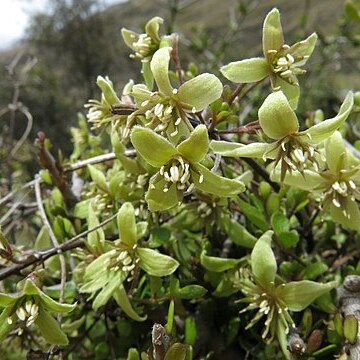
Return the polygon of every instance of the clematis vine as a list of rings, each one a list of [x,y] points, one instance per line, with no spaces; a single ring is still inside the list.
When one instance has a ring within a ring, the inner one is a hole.
[[[179,264],[176,260],[169,256],[162,254],[155,250],[143,247],[139,243],[139,239],[145,234],[147,222],[136,223],[135,216],[135,212],[132,204],[127,202],[123,204],[118,213],[117,222],[119,233],[119,240],[112,242],[103,240],[101,246],[98,244],[97,248],[102,248],[103,253],[87,266],[84,275],[84,283],[80,290],[82,292],[96,294],[92,307],[96,310],[107,303],[112,296],[117,303],[128,316],[137,321],[145,320],[146,317],[139,316],[132,306],[126,293],[124,282],[132,281],[137,271],[143,270],[150,275],[160,277],[172,274],[177,268]]]
[[[137,152],[140,155],[152,166],[160,170],[150,179],[149,188],[145,197],[151,211],[166,210],[176,205],[181,202],[185,194],[189,194],[195,189],[221,197],[231,197],[245,190],[244,182],[234,179],[228,179],[218,175],[211,171],[201,164],[209,150],[209,141],[207,128],[203,125],[198,125],[188,138],[175,147],[172,143],[160,135],[150,129],[138,126],[134,127],[130,137],[131,141]]]
[[[26,279],[22,290],[16,294],[0,294],[0,307],[4,309],[0,316],[0,341],[6,338],[11,330],[16,329],[18,335],[22,334],[25,328],[29,328],[35,325],[39,330],[45,340],[51,344],[64,345],[68,345],[68,339],[66,335],[61,329],[57,321],[53,318],[52,313],[70,313],[76,306],[76,304],[71,305],[57,302],[44,293],[35,283],[31,278]]]
[[[154,92],[150,91],[145,85],[134,85],[131,94],[135,99],[138,109],[128,117],[129,128],[140,115],[143,124],[168,137],[172,143],[177,144],[180,140],[188,137],[193,128],[188,119],[188,113],[193,113],[204,110],[210,104],[220,98],[223,88],[219,79],[213,74],[205,73],[197,76],[181,84],[179,88],[173,88],[169,78],[169,67],[171,47],[162,47],[153,56],[150,65],[151,70],[159,91]]]
[[[217,154],[224,156],[233,156],[271,159],[275,160],[274,169],[279,163],[281,171],[281,181],[285,180],[284,179],[287,172],[299,172],[303,175],[305,169],[312,168],[318,171],[318,164],[315,154],[317,151],[316,146],[330,137],[345,121],[351,112],[353,105],[353,96],[352,91],[348,93],[338,113],[334,118],[328,119],[303,131],[299,131],[299,123],[296,115],[282,91],[278,91],[269,95],[265,100],[258,112],[259,122],[262,130],[267,137],[273,141],[269,143],[261,142],[257,142],[246,145],[238,143],[232,143],[224,141],[211,141],[210,148]]]
[[[325,155],[327,167],[325,171],[319,173],[311,170],[306,170],[303,176],[298,176],[295,173],[286,175],[284,182],[289,185],[305,190],[310,191],[316,196],[320,196],[323,206],[323,210],[329,213],[334,221],[339,223],[347,228],[360,231],[360,212],[359,208],[360,194],[360,163],[346,148],[342,137],[339,132],[335,132],[325,143]],[[277,177],[276,171],[272,179]]]
[[[265,317],[265,327],[262,333],[262,338],[267,340],[269,344],[276,336],[286,358],[290,360],[291,356],[287,348],[287,337],[290,328],[295,326],[289,311],[302,311],[312,303],[315,299],[336,287],[336,282],[330,282],[325,284],[307,280],[284,283],[277,275],[277,265],[275,257],[271,247],[272,231],[267,231],[258,239],[251,253],[251,271],[243,268],[240,271],[240,276],[235,285],[246,296],[238,301],[250,304],[240,312],[256,310],[258,311],[246,327],[248,329],[257,323],[261,318]]]
[[[263,28],[263,50],[264,58],[259,57],[233,62],[221,68],[222,74],[228,79],[234,82],[241,83],[246,83],[259,81],[269,76],[273,90],[281,89],[287,97],[292,108],[296,109],[300,93],[297,75],[303,74],[307,71],[299,68],[304,65],[313,52],[317,38],[315,33],[311,34],[307,39],[298,42],[291,46],[284,43],[283,31],[280,20],[280,12],[275,8],[265,17]]]

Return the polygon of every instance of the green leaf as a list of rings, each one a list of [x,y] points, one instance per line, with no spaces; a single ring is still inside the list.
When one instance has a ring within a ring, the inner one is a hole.
[[[259,209],[240,199],[237,200],[243,214],[255,225],[260,229],[264,231],[268,230],[269,227],[267,223],[263,212],[259,211]]]
[[[328,266],[323,262],[322,261],[318,261],[314,263],[307,266],[302,273],[302,279],[307,280],[313,280],[317,278],[323,274],[328,270]]]
[[[278,51],[284,43],[283,33],[281,24],[280,19],[280,14],[277,8],[273,8],[267,15],[264,21],[263,28],[263,53],[266,58],[269,50],[274,50]]]
[[[90,173],[92,179],[98,187],[102,190],[106,192],[108,192],[108,188],[106,180],[106,178],[103,172],[92,165],[87,165],[88,169],[89,169]]]
[[[169,349],[166,353],[164,360],[185,360],[186,358],[186,346],[182,344],[178,343],[174,343]]]
[[[192,317],[187,317],[185,320],[185,343],[190,345],[194,346],[195,343],[197,338],[197,328],[195,319]]]
[[[157,50],[153,56],[150,65],[150,67],[157,85],[160,92],[170,97],[174,96],[173,95],[173,89],[169,77],[168,73],[170,58],[170,54],[173,48],[169,47],[164,47]]]
[[[220,225],[222,229],[229,237],[235,244],[248,248],[253,248],[257,240],[257,238],[248,232],[247,229],[238,222],[233,219],[232,218],[225,216],[220,219]]]
[[[54,300],[47,295],[43,292],[39,290],[39,296],[44,308],[51,312],[58,313],[68,313],[72,311],[76,308],[76,302],[75,304],[71,304],[61,303]]]
[[[150,180],[149,188],[146,194],[145,199],[148,204],[149,209],[151,212],[158,211],[163,211],[171,208],[178,204],[179,201],[176,186],[174,183],[169,188],[167,192],[163,192],[166,182],[163,178],[159,181],[156,181],[158,177],[156,173]]]
[[[151,248],[155,248],[159,247],[169,240],[171,235],[171,231],[165,228],[164,228],[158,227],[160,228],[155,228],[151,229],[150,238],[148,242],[148,246]]]
[[[136,348],[130,348],[128,351],[127,360],[140,360],[140,357],[138,352]]]
[[[222,272],[233,268],[242,261],[239,259],[223,258],[208,256],[205,251],[202,251],[200,258],[200,262],[205,269],[209,271],[216,272]]]
[[[115,300],[121,309],[132,319],[136,321],[142,321],[146,320],[147,316],[146,315],[142,317],[138,315],[136,311],[133,308],[130,302],[126,292],[123,286],[121,284],[121,286],[117,288],[113,294],[113,296]]]
[[[174,316],[174,311],[175,307],[174,304],[174,300],[171,300],[169,304],[167,320],[167,322],[165,326],[166,332],[167,334],[171,334],[173,330]]]
[[[184,83],[179,87],[177,95],[177,99],[183,104],[191,110],[200,111],[206,108],[210,104],[220,98],[223,88],[222,84],[218,78],[214,74],[204,73],[193,78],[189,80]]]
[[[230,197],[236,195],[241,192],[245,191],[245,185],[240,181],[233,179],[229,179],[216,174],[212,172],[202,165],[200,164],[196,164],[191,171],[191,178],[194,183],[196,188],[204,192],[209,193],[221,197]],[[200,177],[199,173],[203,175],[203,181],[201,182],[199,181]]]
[[[325,120],[320,123],[315,125],[304,131],[298,134],[305,138],[308,143],[313,144],[317,144],[327,139],[345,122],[347,118],[351,113],[354,101],[354,97],[352,92],[350,91],[347,95],[343,102],[337,115],[333,118]]]
[[[275,234],[279,235],[280,233],[284,232],[288,232],[290,229],[290,223],[288,218],[281,212],[277,212],[272,215],[271,220],[272,229],[274,230]]]
[[[141,72],[145,82],[147,89],[152,90],[154,85],[154,78],[151,70],[150,63],[151,62],[145,61],[143,62],[142,63],[142,67]]]
[[[256,82],[266,77],[269,73],[269,66],[265,58],[252,58],[248,59],[229,63],[228,65],[224,66],[220,69],[221,73],[229,80],[233,82],[240,83],[247,83]]]
[[[146,272],[150,275],[162,277],[163,276],[167,276],[171,274],[178,268],[179,264],[176,260],[169,256],[160,253],[152,249],[142,248],[139,247],[137,250],[137,253],[140,259],[139,266]]]
[[[239,157],[262,158],[266,154],[266,158],[275,158],[276,154],[271,151],[276,149],[276,144],[260,143],[253,143],[246,145],[240,143],[236,143],[224,141],[211,140],[209,147],[215,153],[224,156],[235,157]]]
[[[133,130],[130,135],[131,141],[137,152],[151,165],[158,168],[167,163],[174,155],[178,154],[178,152],[174,146],[166,139],[160,135],[151,130],[151,129],[138,126],[135,126]]]
[[[87,240],[85,244],[93,254],[101,254],[104,247],[105,241],[105,235],[104,231],[102,227],[100,227],[93,231],[89,232],[87,236]],[[91,229],[96,227],[100,224],[98,219],[93,209],[92,203],[90,202],[89,201],[88,208],[88,217],[87,221],[88,225],[88,229]]]
[[[61,330],[57,321],[46,311],[41,307],[39,307],[39,313],[35,321],[35,323],[39,328],[42,335],[47,342],[51,344],[55,344],[64,346],[68,344],[68,339],[65,333]]]
[[[256,280],[258,281],[260,285],[267,289],[271,283],[274,283],[277,270],[277,265],[274,253],[273,252],[271,246],[273,231],[269,230],[262,235],[256,243],[252,251],[251,256],[251,268]]]
[[[297,132],[299,126],[297,118],[286,97],[282,91],[276,91],[268,96],[260,108],[258,114],[261,127],[265,134],[269,137],[276,140]]]
[[[203,287],[199,285],[188,285],[176,290],[175,293],[176,297],[180,298],[181,299],[186,299],[188,300],[202,297],[206,294],[207,290]]]
[[[336,287],[337,283],[335,282],[331,282],[324,284],[311,281],[307,280],[302,280],[304,281],[291,282],[283,285],[279,287],[279,295],[286,304],[291,311],[301,311],[311,304],[315,299],[324,294],[328,292],[332,289]]]
[[[358,329],[359,325],[358,324],[358,320],[355,315],[349,315],[345,317],[343,325],[344,337],[348,340],[350,344],[355,344],[357,340]]]
[[[134,208],[132,204],[126,201],[121,207],[118,213],[117,219],[117,223],[121,242],[129,246],[130,247],[134,246],[137,242],[137,233],[136,228],[135,213]]]
[[[189,138],[180,143],[177,147],[178,152],[186,159],[191,162],[196,163],[202,161],[207,153],[209,148],[209,144],[208,131],[205,125],[198,125],[195,129],[191,134]]]
[[[295,246],[300,240],[299,234],[298,234],[296,230],[291,230],[293,231],[286,231],[279,234],[279,240],[281,243],[285,248],[289,248]]]

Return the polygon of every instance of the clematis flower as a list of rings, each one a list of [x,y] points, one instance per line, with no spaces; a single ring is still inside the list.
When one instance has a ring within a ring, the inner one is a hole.
[[[201,162],[207,154],[209,147],[209,141],[207,128],[203,125],[198,125],[187,139],[183,141],[176,147],[163,137],[150,129],[138,126],[134,128],[130,136],[131,141],[137,152],[140,155],[151,165],[159,170],[150,180],[149,188],[146,194],[145,198],[149,206],[150,211],[165,210],[170,208],[181,202],[185,193],[190,193],[195,188],[207,193],[223,197],[231,197],[245,190],[244,184],[240,181],[233,179],[227,179],[216,174],[207,169]]]
[[[291,357],[287,349],[287,336],[290,327],[294,327],[294,322],[289,312],[292,311],[301,311],[310,305],[315,299],[331,290],[336,286],[336,282],[331,282],[324,284],[306,280],[286,283],[282,282],[280,278],[276,276],[277,268],[276,260],[273,252],[271,246],[272,231],[266,231],[255,244],[251,254],[251,271],[244,269],[240,269],[240,277],[235,284],[246,296],[239,301],[250,304],[240,312],[256,310],[258,311],[246,327],[247,330],[257,323],[261,318],[265,317],[265,327],[262,333],[262,338],[267,340],[270,343],[276,336],[283,351],[287,359]]]
[[[306,170],[303,177],[299,176],[295,173],[286,175],[284,182],[290,185],[304,190],[311,191],[312,193],[321,197],[324,211],[328,212],[333,220],[340,223],[345,227],[355,230],[360,231],[360,212],[359,208],[360,194],[360,165],[359,160],[354,158],[346,148],[342,137],[339,132],[335,132],[325,143],[325,154],[327,166],[327,170],[319,173],[311,170]],[[272,179],[276,179],[277,176],[276,171]]]
[[[107,303],[112,296],[117,303],[128,316],[137,321],[145,320],[146,317],[139,316],[133,308],[128,297],[123,283],[131,281],[134,277],[135,272],[141,269],[150,275],[160,277],[170,275],[176,270],[179,265],[177,261],[169,256],[160,253],[152,249],[142,247],[137,243],[146,229],[144,222],[136,223],[134,209],[131,203],[124,203],[120,209],[117,218],[117,222],[119,233],[119,240],[112,242],[102,241],[102,246],[96,246],[106,251],[89,264],[86,268],[84,276],[84,283],[80,290],[82,292],[96,294],[92,307],[96,310]]]
[[[281,181],[283,181],[286,173],[296,171],[304,175],[304,170],[308,168],[314,168],[318,171],[317,161],[315,155],[316,150],[315,146],[329,138],[345,121],[351,112],[353,104],[353,96],[352,91],[348,93],[337,115],[333,118],[325,120],[320,123],[315,125],[304,131],[299,132],[299,123],[296,115],[282,91],[277,91],[268,96],[260,108],[258,114],[260,126],[266,136],[275,141],[270,143],[260,142],[247,145],[222,141],[212,141],[209,146],[215,153],[224,156],[233,156],[270,159],[275,159],[275,167],[280,163],[281,173]]]
[[[23,289],[17,294],[0,294],[0,307],[4,308],[0,316],[0,341],[6,338],[12,329],[17,329],[18,336],[22,334],[25,327],[37,326],[44,339],[50,344],[67,345],[68,341],[67,337],[60,327],[57,321],[51,315],[51,313],[69,313],[76,307],[76,303],[72,305],[60,303],[51,298],[38,288],[38,286],[30,279],[26,279]]]
[[[197,76],[185,82],[177,89],[172,87],[168,74],[170,58],[172,47],[162,47],[154,54],[150,64],[151,70],[158,88],[158,92],[152,92],[144,85],[134,85],[131,95],[134,97],[139,109],[129,116],[128,121],[133,122],[135,118],[140,115],[145,117],[144,124],[166,136],[170,139],[172,143],[177,144],[181,138],[187,138],[193,128],[187,117],[187,113],[193,113],[204,110],[209,104],[220,98],[223,88],[219,79],[213,74],[205,73]]]
[[[318,36],[314,32],[305,40],[298,42],[291,46],[284,43],[283,32],[280,20],[280,12],[275,8],[265,17],[263,28],[263,50],[264,58],[259,57],[233,62],[221,68],[222,74],[228,79],[234,82],[241,83],[246,83],[259,81],[269,76],[273,90],[281,89],[287,97],[292,108],[296,109],[300,91],[297,75],[303,74],[307,71],[299,68],[305,64],[312,53]]]

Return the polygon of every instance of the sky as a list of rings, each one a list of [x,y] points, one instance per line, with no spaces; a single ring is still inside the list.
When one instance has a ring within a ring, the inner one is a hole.
[[[46,11],[46,7],[48,3],[55,0],[0,0],[0,50],[3,50],[11,46],[24,35],[25,30],[29,22],[30,15],[35,12],[42,11]],[[122,2],[125,0],[101,0],[106,6],[115,3]]]

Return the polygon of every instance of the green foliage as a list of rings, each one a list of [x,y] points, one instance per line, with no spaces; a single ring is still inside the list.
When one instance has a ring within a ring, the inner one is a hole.
[[[185,71],[181,67],[177,34],[164,34],[161,17],[154,17],[147,22],[143,34],[123,28],[121,33],[133,59],[140,62],[142,82],[129,81],[122,91],[107,77],[97,76],[100,100],[92,99],[86,104],[88,125],[81,114],[78,118],[78,127],[71,130],[74,147],[69,159],[53,156],[50,141],[41,133],[37,140],[40,163],[44,169],[24,189],[34,185],[36,194],[27,193],[31,211],[26,215],[28,234],[20,236],[15,222],[6,222],[15,210],[15,189],[1,200],[6,209],[2,215],[0,233],[1,248],[0,340],[11,347],[20,342],[23,348],[36,349],[44,356],[53,356],[55,349],[66,358],[182,360],[219,358],[225,356],[260,359],[310,359],[321,356],[341,356],[343,346],[357,342],[358,320],[352,315],[341,317],[334,290],[348,274],[359,275],[359,265],[346,253],[360,245],[359,175],[360,163],[344,125],[359,111],[358,96],[349,91],[336,116],[325,120],[321,111],[314,112],[301,124],[295,112],[300,93],[297,76],[315,49],[316,33],[291,46],[285,45],[279,10],[273,8],[265,18],[262,44],[264,56],[233,62],[220,68],[220,72],[229,80],[239,84],[222,85],[222,79],[208,72],[200,74],[195,64]],[[242,124],[244,96],[251,108],[248,123]],[[346,1],[346,14],[356,21],[353,1]],[[269,76],[271,93],[259,83]],[[240,11],[246,14],[247,6],[243,1]],[[266,99],[258,104],[258,92]]]

